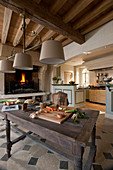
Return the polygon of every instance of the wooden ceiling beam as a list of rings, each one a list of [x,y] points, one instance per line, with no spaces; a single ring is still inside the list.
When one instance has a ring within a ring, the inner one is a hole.
[[[85,15],[79,19],[80,20],[75,22],[73,27],[75,30],[82,27],[87,24],[95,18],[102,14],[102,13],[112,6],[113,6],[113,0],[106,0],[108,1],[105,0],[103,1],[98,4],[97,5],[93,10],[89,12]]]
[[[50,30],[48,31],[47,31],[46,35],[45,33],[43,37],[41,37],[41,41],[43,42],[51,38],[55,33],[54,31]],[[39,44],[40,42],[39,40],[35,45]],[[35,49],[39,48],[41,47],[38,47]]]
[[[3,25],[2,32],[1,43],[5,44],[7,39],[9,28],[11,20],[12,14],[12,10],[11,10],[7,8],[5,8],[4,14]]]
[[[79,0],[74,4],[76,5],[72,5],[74,6],[67,12],[63,18],[63,20],[66,24],[67,23],[70,21],[82,11],[91,3],[95,0]]]
[[[47,28],[65,36],[68,37],[77,43],[81,44],[85,42],[85,40],[83,36],[81,35],[79,31],[74,31],[73,28],[69,24],[65,24],[61,18],[62,17],[56,16],[51,15],[51,11],[50,13],[47,8],[41,5],[41,2],[39,6],[37,3],[32,2],[32,6],[30,0],[12,0],[0,0],[0,4],[9,8],[15,11],[16,12],[22,11],[23,9],[27,11],[31,20],[46,27]]]
[[[17,46],[19,43],[22,37],[23,33],[22,27],[23,23],[23,18],[22,20],[19,27],[13,42],[13,46]],[[28,17],[25,21],[26,23],[26,28],[28,24],[29,24],[30,20]]]
[[[50,11],[54,16],[63,6],[67,1],[68,0],[56,0],[54,4],[51,6]]]
[[[111,20],[113,20],[113,11],[110,11],[109,13],[103,16],[101,17],[103,18],[100,18],[95,21],[83,29],[81,31],[82,34],[86,34],[91,31],[106,23],[110,21]]]
[[[42,30],[44,27],[45,26],[39,25],[33,30],[36,34],[36,36],[31,37],[33,36],[29,36],[27,40],[26,41],[26,46],[25,44],[26,48],[27,48],[36,37],[37,35],[38,37],[38,35]]]
[[[55,40],[60,41],[64,39],[65,37],[62,35],[58,35],[55,39]]]
[[[47,40],[51,38],[53,35],[54,37],[55,32],[51,30],[50,30],[41,38],[42,42]]]
[[[62,46],[65,46],[72,42],[72,40],[68,38],[67,40],[66,38],[66,40],[62,42]]]

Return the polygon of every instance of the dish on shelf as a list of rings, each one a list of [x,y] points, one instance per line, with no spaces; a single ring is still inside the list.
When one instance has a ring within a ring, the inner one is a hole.
[[[71,81],[68,83],[74,85],[76,83],[73,81]]]
[[[104,78],[103,81],[106,82],[111,82],[113,80],[111,76],[110,78]]]

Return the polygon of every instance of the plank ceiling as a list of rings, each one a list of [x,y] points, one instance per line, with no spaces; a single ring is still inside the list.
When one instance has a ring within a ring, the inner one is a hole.
[[[26,48],[32,47],[40,42],[40,36],[42,41],[42,42],[49,39],[53,38],[61,42],[63,46],[67,45],[73,41],[81,44],[85,42],[84,36],[91,31],[99,27],[113,19],[113,0],[51,0],[31,0],[33,1],[27,0],[0,0],[0,40],[2,44],[9,44],[12,46],[23,46],[22,35],[23,37],[22,28],[22,18],[19,13],[25,10],[27,14],[28,18],[26,20]],[[39,47],[34,50],[38,50],[41,48]]]

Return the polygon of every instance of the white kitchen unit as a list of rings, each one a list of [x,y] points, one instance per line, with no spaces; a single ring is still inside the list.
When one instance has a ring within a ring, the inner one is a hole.
[[[65,92],[63,93],[67,93],[68,97],[69,106],[74,107],[81,106],[79,105],[84,105],[85,103],[85,98],[86,100],[85,90],[83,89],[77,89],[77,85],[76,84],[72,85],[68,84],[53,84],[52,93],[56,93],[60,91]]]
[[[106,112],[105,117],[112,119],[113,119],[113,84],[106,84]]]

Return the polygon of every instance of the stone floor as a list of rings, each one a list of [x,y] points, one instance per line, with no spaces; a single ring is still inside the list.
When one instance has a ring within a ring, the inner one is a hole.
[[[50,151],[42,147],[27,137],[23,140],[12,146],[12,155],[10,159],[7,158],[6,151],[6,141],[5,126],[5,122],[2,121],[0,116],[0,170],[73,170],[73,164],[69,162],[61,156],[54,154]],[[96,161],[92,169],[97,170],[113,170],[113,120],[108,119],[104,117],[105,115],[105,106],[86,103],[86,104],[85,108],[97,110],[101,111],[98,119],[97,122],[96,143],[97,147]],[[19,136],[20,134],[14,130],[13,131],[12,129],[11,134],[12,139],[13,139]],[[86,146],[86,151],[84,156],[84,160],[87,155],[89,148],[90,144],[90,140],[87,147]],[[45,142],[49,142],[44,139],[39,138],[41,137],[36,137],[38,138],[42,141]]]

